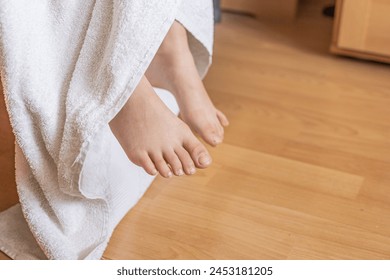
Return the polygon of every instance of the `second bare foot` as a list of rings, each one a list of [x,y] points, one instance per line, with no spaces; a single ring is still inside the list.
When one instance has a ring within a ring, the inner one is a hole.
[[[153,86],[164,88],[172,92],[175,96],[180,109],[180,117],[197,133],[208,143],[213,146],[217,145],[223,141],[224,133],[224,129],[229,123],[225,115],[214,106],[207,93],[200,78],[194,62],[193,57],[189,48],[187,38],[186,31],[180,23],[175,22],[172,26],[160,48],[147,71],[146,76]]]

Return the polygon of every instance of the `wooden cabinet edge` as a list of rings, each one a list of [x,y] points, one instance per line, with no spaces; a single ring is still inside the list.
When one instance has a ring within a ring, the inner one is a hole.
[[[347,56],[361,59],[375,61],[379,62],[390,63],[390,57],[388,56],[383,56],[376,54],[365,52],[361,52],[354,50],[342,49],[332,44],[330,48],[330,52],[334,54],[339,55]]]
[[[341,18],[343,6],[343,0],[336,0],[335,13],[333,28],[332,40],[330,48],[330,52],[334,54],[358,58],[361,59],[381,62],[390,63],[390,57],[388,56],[372,53],[367,52],[363,52],[356,50],[340,48],[338,45],[338,41],[340,25]]]

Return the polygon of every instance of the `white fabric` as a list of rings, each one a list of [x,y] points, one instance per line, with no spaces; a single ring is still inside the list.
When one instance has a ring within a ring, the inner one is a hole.
[[[16,178],[20,204],[0,214],[0,249],[15,258],[84,259],[97,259],[101,257],[114,228],[124,215],[139,199],[150,184],[153,178],[127,160],[126,156],[109,129],[108,124],[128,99],[156,52],[172,23],[176,19],[182,23],[190,33],[189,41],[200,75],[204,76],[210,62],[212,47],[212,0],[191,1],[187,0],[115,0],[66,0],[0,0],[0,31],[1,75],[7,107],[17,143]],[[22,242],[12,237],[12,231],[22,236],[28,227],[20,222],[22,214],[32,235]],[[34,247],[32,241],[39,245]]]

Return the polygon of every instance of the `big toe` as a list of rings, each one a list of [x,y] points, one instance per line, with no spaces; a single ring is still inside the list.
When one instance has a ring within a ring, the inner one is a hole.
[[[187,150],[195,164],[197,168],[206,168],[211,165],[212,161],[212,159],[210,155],[204,145],[201,143],[194,137],[193,139],[189,140],[185,143],[184,144],[184,148]]]
[[[224,130],[222,126],[218,124],[216,125],[208,125],[198,130],[199,135],[209,144],[213,146],[215,146],[221,143],[222,143],[224,136]]]

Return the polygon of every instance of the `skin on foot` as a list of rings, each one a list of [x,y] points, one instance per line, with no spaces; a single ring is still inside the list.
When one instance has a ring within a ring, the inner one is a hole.
[[[159,172],[163,177],[168,178],[172,177],[173,175],[180,176],[185,174],[190,175],[196,173],[196,168],[207,168],[211,163],[211,158],[207,150],[193,134],[189,127],[172,113],[159,98],[155,93],[151,85],[144,76],[135,90],[127,102],[121,110],[110,123],[110,128],[131,161],[135,164],[144,168],[147,173],[155,175]]]
[[[220,111],[215,108],[206,91],[199,75],[192,55],[188,45],[186,30],[181,24],[175,21],[159,49],[148,69],[145,75],[151,83],[154,86],[166,89],[170,91],[174,94],[180,109],[180,116],[183,121],[188,124],[191,129],[198,134],[210,145],[215,146],[223,141],[224,133],[224,129],[229,123],[225,115]]]

